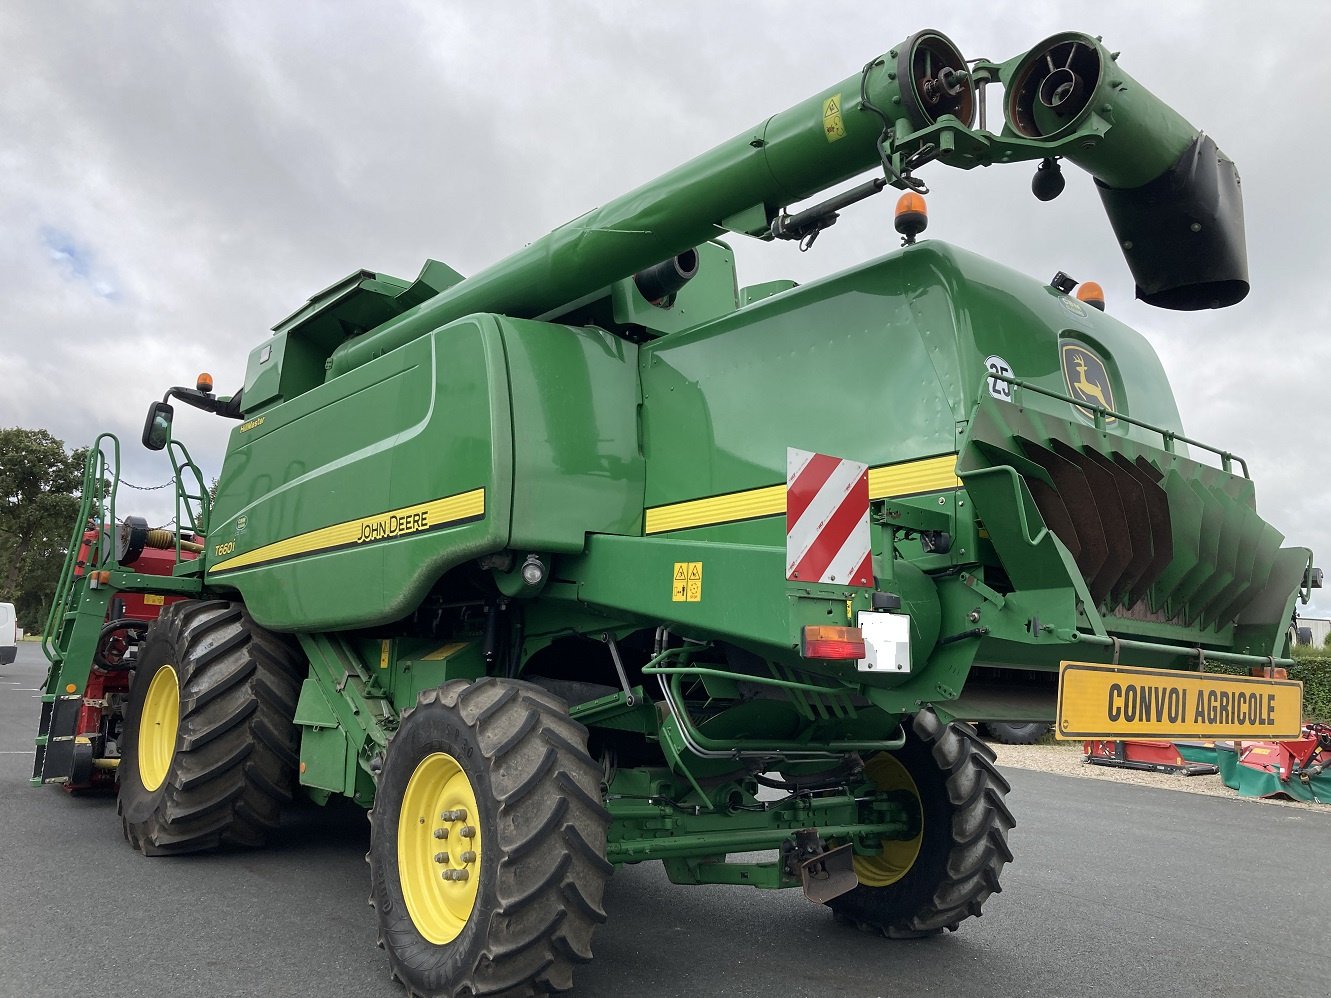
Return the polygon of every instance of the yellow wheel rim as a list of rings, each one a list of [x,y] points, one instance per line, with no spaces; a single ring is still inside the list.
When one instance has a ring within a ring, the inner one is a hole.
[[[432,753],[418,763],[407,784],[398,821],[397,850],[398,869],[405,905],[418,932],[429,942],[439,945],[451,942],[462,932],[475,906],[479,883],[483,845],[476,797],[470,782],[457,760],[447,753]]]
[[[882,852],[878,855],[857,855],[853,857],[854,869],[861,883],[873,887],[885,887],[895,883],[907,874],[918,858],[923,837],[923,817],[920,834],[909,840],[884,840]],[[879,790],[908,790],[919,802],[920,796],[917,786],[907,770],[895,757],[884,753],[873,757],[865,766],[866,774]]]
[[[143,704],[138,733],[138,765],[141,782],[147,791],[156,791],[165,780],[174,756],[179,723],[180,699],[178,677],[173,667],[167,664],[161,666],[151,679]]]

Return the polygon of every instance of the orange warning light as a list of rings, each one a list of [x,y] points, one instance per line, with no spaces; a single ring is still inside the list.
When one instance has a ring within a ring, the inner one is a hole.
[[[76,684],[71,683],[66,685],[66,692],[70,694],[74,694],[77,690]]]
[[[203,393],[212,393],[214,385],[213,379],[211,374],[206,372],[201,372],[198,376],[196,386],[197,390]]]
[[[1097,282],[1089,281],[1079,285],[1076,291],[1076,298],[1084,303],[1101,311],[1105,311],[1105,296],[1102,288]]]
[[[896,205],[894,222],[896,230],[904,236],[906,244],[913,243],[916,236],[926,228],[928,223],[927,206],[924,197],[914,192],[906,192],[899,197]]]

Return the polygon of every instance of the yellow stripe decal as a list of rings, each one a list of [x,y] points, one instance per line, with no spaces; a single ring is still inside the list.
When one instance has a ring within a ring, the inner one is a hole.
[[[782,484],[650,508],[645,511],[645,534],[654,534],[784,514],[786,509],[786,486]],[[926,459],[871,468],[868,473],[870,499],[877,499],[910,495],[962,487],[962,483],[955,473],[956,453]]]
[[[649,534],[690,528],[699,526],[768,516],[786,512],[786,486],[779,485],[657,507],[646,511],[645,532]]]
[[[421,661],[443,661],[457,652],[468,647],[469,642],[453,642],[442,646],[423,657]]]
[[[962,483],[955,473],[957,454],[948,454],[933,458],[893,465],[870,468],[868,473],[870,498],[875,499],[896,497],[961,487]]]
[[[283,559],[361,545],[455,525],[482,518],[485,512],[485,491],[481,488],[464,493],[392,510],[369,517],[350,520],[303,533],[230,558],[211,567],[210,574],[244,568]]]

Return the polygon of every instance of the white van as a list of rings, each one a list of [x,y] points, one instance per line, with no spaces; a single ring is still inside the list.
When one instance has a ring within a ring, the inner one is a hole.
[[[15,610],[13,603],[0,603],[0,665],[6,665],[14,662],[17,652],[17,635]]]

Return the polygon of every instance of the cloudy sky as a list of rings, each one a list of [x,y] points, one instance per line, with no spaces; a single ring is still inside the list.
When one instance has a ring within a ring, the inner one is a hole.
[[[1111,310],[1150,337],[1172,379],[1188,432],[1249,458],[1262,514],[1295,542],[1331,554],[1331,502],[1326,497],[1331,357],[1325,119],[1331,103],[1312,63],[1331,29],[1331,5],[1315,2],[954,3],[929,9],[917,3],[530,2],[298,2],[170,3],[11,0],[0,7],[0,46],[6,66],[0,114],[0,424],[47,428],[73,446],[106,428],[126,441],[124,478],[147,485],[167,480],[166,468],[136,445],[148,400],[208,369],[224,393],[241,385],[247,352],[311,294],[359,267],[413,278],[428,256],[471,274],[556,226],[846,76],[920,27],[950,34],[967,57],[1006,58],[1063,29],[1100,33],[1126,70],[1216,139],[1242,172],[1253,292],[1241,305],[1220,312],[1172,313],[1139,305],[1089,178],[1069,167],[1066,194],[1049,205],[1031,199],[1029,166],[964,173],[929,167],[931,236],[985,251],[1043,280],[1059,269],[1105,286]],[[896,244],[885,197],[853,210],[807,254],[736,238],[742,284],[786,276],[806,280],[882,253]],[[216,472],[229,423],[187,409],[177,428],[209,475]]]

